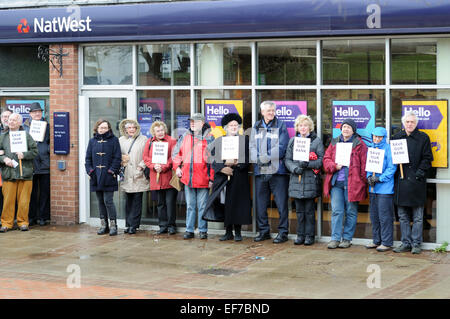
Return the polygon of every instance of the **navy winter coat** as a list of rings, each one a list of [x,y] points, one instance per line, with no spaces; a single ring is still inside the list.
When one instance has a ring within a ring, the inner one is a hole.
[[[119,140],[113,133],[111,130],[103,134],[95,133],[93,138],[90,139],[86,153],[85,164],[86,171],[90,178],[90,189],[92,192],[99,191],[118,191],[118,186],[117,175],[119,171],[121,163],[121,150]]]

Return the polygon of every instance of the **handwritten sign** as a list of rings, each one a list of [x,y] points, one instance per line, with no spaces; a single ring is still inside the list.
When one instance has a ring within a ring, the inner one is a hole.
[[[239,159],[239,136],[224,136],[222,139],[222,148],[221,152],[222,156],[222,160]]]
[[[43,121],[38,121],[32,120],[31,123],[29,133],[36,142],[43,142],[44,140],[47,126],[47,122]]]
[[[336,146],[336,153],[335,162],[336,164],[349,167],[350,163],[350,159],[352,150],[352,143],[337,143]]]
[[[366,166],[365,170],[368,172],[382,173],[383,171],[384,158],[385,150],[381,149],[372,148],[368,148],[367,158],[366,162]]]
[[[393,165],[394,164],[400,164],[409,163],[409,157],[408,152],[407,143],[406,139],[401,139],[397,140],[391,140],[390,143],[392,158]]]
[[[27,145],[26,132],[24,131],[10,131],[9,135],[10,137],[10,148],[12,153],[22,152],[23,153],[28,151]]]
[[[293,159],[295,161],[309,161],[309,156],[310,150],[311,140],[310,138],[296,137],[294,138]]]
[[[156,142],[152,143],[152,163],[157,164],[167,164],[168,152],[168,143],[166,142]]]

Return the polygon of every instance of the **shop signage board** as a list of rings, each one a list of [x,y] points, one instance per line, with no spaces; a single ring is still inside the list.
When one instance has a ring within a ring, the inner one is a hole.
[[[429,136],[432,148],[433,158],[432,166],[437,167],[444,168],[448,167],[448,138],[447,140],[448,129],[447,116],[448,100],[402,100],[402,117],[406,112],[410,111],[414,112],[418,118],[417,128]]]
[[[332,101],[332,116],[333,138],[338,137],[341,133],[341,126],[344,120],[351,119],[355,121],[357,128],[357,132],[366,144],[370,144],[372,141],[372,132],[375,127],[375,101],[372,100],[364,101],[347,100],[349,101]]]
[[[70,150],[70,112],[54,112],[53,114],[54,124],[54,128],[53,132],[54,138],[54,154],[65,155],[69,154]]]
[[[277,118],[285,123],[287,128],[288,132],[290,138],[295,136],[295,128],[294,124],[297,117],[302,114],[307,115],[307,101],[273,101],[276,105],[275,114]]]
[[[204,99],[204,109],[205,119],[207,123],[211,126],[211,132],[215,138],[225,135],[225,132],[221,125],[221,121],[223,117],[227,114],[232,113],[236,113],[240,115],[243,120],[243,100],[224,100]]]
[[[150,130],[151,126],[153,122],[159,120],[164,122],[164,114],[165,100],[162,98],[142,98],[139,100],[138,115],[137,113],[138,118],[137,119],[139,124],[141,128],[141,134],[145,135],[148,138],[152,137]]]

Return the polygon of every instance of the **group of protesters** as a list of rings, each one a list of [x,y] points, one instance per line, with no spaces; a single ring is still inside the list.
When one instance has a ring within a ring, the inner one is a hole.
[[[377,126],[372,132],[372,140],[367,145],[358,133],[355,120],[345,119],[340,127],[341,134],[333,139],[326,150],[319,136],[315,133],[313,120],[308,115],[299,115],[295,121],[295,136],[290,139],[285,123],[275,116],[275,102],[265,101],[260,104],[261,119],[254,124],[250,134],[242,134],[242,118],[236,113],[225,114],[220,122],[226,135],[214,139],[209,125],[201,113],[196,113],[189,117],[190,127],[177,141],[168,134],[167,126],[161,121],[154,121],[150,129],[152,137],[148,139],[141,133],[139,123],[131,118],[120,122],[121,138],[114,136],[109,121],[99,118],[93,129],[94,137],[89,141],[85,166],[90,179],[91,191],[95,191],[98,199],[101,224],[97,234],[117,235],[117,215],[112,196],[119,187],[126,193],[126,233],[134,234],[140,225],[143,192],[156,190],[159,233],[176,234],[176,201],[179,185],[183,184],[186,203],[186,228],[183,239],[193,239],[196,222],[200,239],[208,238],[208,221],[223,221],[226,233],[219,240],[242,240],[241,227],[252,223],[251,212],[252,205],[249,178],[249,166],[253,164],[256,198],[254,206],[258,231],[255,242],[271,239],[268,212],[272,194],[279,214],[278,233],[272,242],[276,244],[288,241],[288,197],[295,199],[297,218],[297,235],[294,245],[313,245],[315,240],[315,217],[316,199],[322,195],[331,199],[331,238],[327,248],[350,248],[357,224],[358,203],[366,198],[369,192],[373,240],[366,248],[383,252],[394,248],[395,252],[421,253],[423,213],[426,198],[426,171],[430,168],[433,158],[429,137],[417,129],[417,115],[408,111],[402,118],[404,129],[390,139],[406,139],[410,163],[403,165],[402,176],[392,159],[387,130]],[[365,172],[368,147],[385,150],[382,173]],[[294,137],[310,138],[309,159],[305,160],[294,159]],[[224,158],[222,152],[224,137],[238,137],[239,152],[236,158]],[[336,164],[337,143],[351,143],[350,165]],[[394,204],[398,207],[402,243],[398,248],[393,246]],[[152,159],[154,145],[167,142],[166,160],[161,163]],[[322,181],[322,171],[326,175]]]
[[[50,223],[50,145],[49,124],[43,117],[43,110],[39,102],[33,102],[29,108],[29,118],[24,121],[22,115],[7,109],[1,113],[0,158],[1,179],[0,186],[1,190],[0,194],[1,222],[0,233],[4,233],[15,228],[15,223],[20,231],[29,231],[29,226],[37,224],[43,226]],[[42,138],[35,139],[29,134],[32,121],[44,121],[45,131]],[[24,131],[25,137],[25,143],[23,151],[18,151],[12,147],[11,136],[20,131]]]

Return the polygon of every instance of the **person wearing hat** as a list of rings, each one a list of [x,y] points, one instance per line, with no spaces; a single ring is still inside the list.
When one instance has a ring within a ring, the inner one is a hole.
[[[357,127],[353,119],[345,119],[341,125],[341,135],[332,139],[330,144],[325,153],[323,161],[323,165],[326,175],[324,183],[324,195],[331,198],[331,240],[328,245],[328,249],[343,248],[347,248],[351,246],[351,242],[356,228],[357,221],[358,205],[359,201],[364,200],[367,196],[367,181],[365,169],[368,148],[360,136],[356,133]],[[335,164],[337,143],[352,143],[352,147],[349,167]]]
[[[42,141],[35,141],[38,148],[38,154],[34,159],[33,163],[34,167],[33,176],[33,184],[30,202],[29,215],[29,219],[30,225],[38,224],[42,226],[50,223],[50,126],[48,122],[47,123],[44,137]],[[30,105],[29,114],[31,119],[27,119],[24,124],[24,128],[28,133],[30,131],[31,121],[42,121],[47,122],[43,118],[43,113],[40,103],[34,102]]]
[[[239,114],[233,113],[228,113],[221,119],[221,125],[224,129],[227,137],[234,136],[239,136],[238,143],[239,151],[238,158],[234,159],[222,159],[222,148],[223,136],[216,139],[213,144],[211,151],[211,160],[215,175],[211,194],[206,205],[206,211],[204,218],[208,216],[210,212],[216,217],[210,221],[223,221],[227,232],[218,240],[222,241],[231,240],[242,241],[241,228],[242,225],[247,225],[252,223],[251,212],[251,202],[250,187],[248,175],[249,162],[248,139],[248,135],[240,135],[239,132],[242,123],[242,119]],[[234,228],[234,237],[233,234],[233,226]]]
[[[200,239],[207,239],[207,232],[208,228],[207,221],[202,219],[208,197],[209,189],[212,185],[214,177],[214,172],[211,166],[207,161],[207,150],[209,145],[214,141],[214,137],[210,133],[210,126],[206,123],[205,118],[201,113],[195,113],[189,118],[190,122],[190,127],[179,139],[172,153],[173,169],[176,173],[184,187],[187,207],[186,216],[186,231],[184,235],[184,239],[189,239],[194,238],[194,231],[196,218],[197,216],[198,228],[200,235]],[[195,213],[198,208],[198,214]]]

